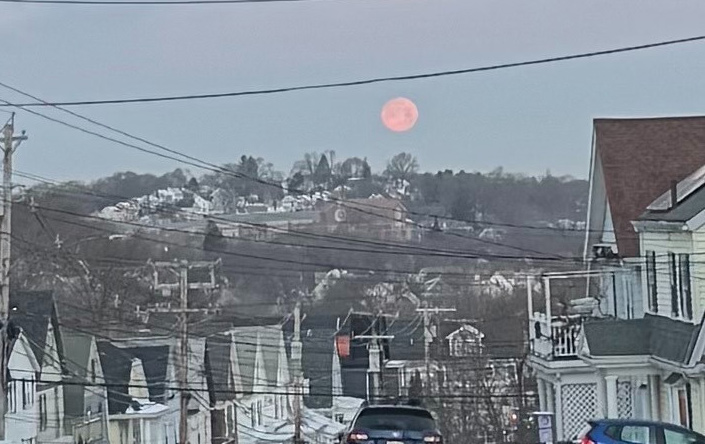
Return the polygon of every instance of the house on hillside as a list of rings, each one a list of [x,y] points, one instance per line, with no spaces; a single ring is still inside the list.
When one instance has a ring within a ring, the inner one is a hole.
[[[8,365],[7,412],[4,418],[5,432],[5,438],[3,442],[14,444],[33,444],[38,442],[40,415],[39,406],[37,402],[37,388],[36,375],[40,373],[41,368],[35,357],[34,351],[24,331],[20,328],[16,328],[10,333],[15,336],[11,344]]]
[[[65,417],[64,421],[66,433],[74,437],[72,442],[104,444],[108,444],[108,389],[105,385],[105,379],[95,337],[85,333],[66,328],[61,328],[61,332],[66,370],[66,380],[69,384],[64,386],[64,409]]]
[[[705,163],[705,117],[663,119],[601,120],[595,121],[589,219],[585,248],[589,269],[566,273],[543,274],[528,290],[530,352],[529,363],[536,372],[541,409],[556,412],[557,440],[572,439],[590,418],[644,418],[676,423],[700,432],[705,431],[705,333],[702,322],[705,311],[705,289],[696,278],[705,270],[697,259],[705,233],[705,170],[697,168]],[[581,278],[589,285],[572,288],[564,283]]]
[[[176,339],[171,337],[139,337],[97,343],[106,383],[112,387],[108,394],[109,424],[109,442],[118,443],[138,442],[142,443],[155,442],[174,444],[178,443],[179,425],[180,392],[173,382],[178,380],[179,365]],[[192,337],[189,341],[188,384],[193,389],[188,404],[188,442],[205,444],[210,441],[210,413],[208,404],[205,359],[205,339]]]
[[[207,342],[207,376],[212,412],[212,434],[214,443],[223,443],[235,441],[241,435],[246,438],[248,430],[266,427],[270,422],[284,420],[289,417],[292,407],[288,359],[281,325],[268,326],[251,326],[227,327],[218,333],[209,335]],[[272,415],[268,416],[262,414],[262,410],[272,410]]]
[[[318,214],[313,211],[298,211],[294,212],[270,212],[248,213],[235,213],[225,214],[219,217],[215,220],[223,236],[228,237],[261,240],[269,240],[286,233],[292,229],[298,229],[314,223],[318,218]]]
[[[351,199],[335,202],[319,202],[316,207],[320,212],[320,224],[325,227],[328,232],[335,233],[354,234],[374,237],[380,239],[401,242],[410,241],[415,233],[414,224],[409,221],[409,212],[400,200],[383,197],[375,197],[366,199]]]
[[[206,370],[211,412],[211,435],[213,444],[224,444],[237,441],[236,399],[241,395],[243,388],[239,376],[239,370],[235,346],[230,335],[224,334],[215,334],[208,337],[206,341]]]
[[[59,323],[53,294],[48,291],[21,291],[12,293],[10,297],[10,320],[24,331],[25,340],[29,343],[33,356],[40,368],[37,375],[36,394],[37,411],[39,415],[36,423],[37,431],[37,443],[54,443],[58,441],[72,441],[72,434],[65,428],[64,407],[64,379],[65,371]]]

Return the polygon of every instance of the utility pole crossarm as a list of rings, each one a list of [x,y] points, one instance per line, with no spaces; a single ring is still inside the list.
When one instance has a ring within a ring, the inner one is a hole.
[[[180,327],[179,338],[179,355],[180,369],[179,373],[180,399],[179,444],[188,444],[188,403],[189,399],[188,388],[188,315],[192,313],[210,312],[210,309],[189,308],[188,291],[192,289],[202,289],[211,290],[217,288],[215,277],[215,268],[218,262],[191,262],[185,261],[159,262],[153,263],[154,269],[154,290],[166,290],[179,289],[179,308],[163,307],[149,307],[146,312],[159,313],[173,313],[178,314]],[[210,282],[195,282],[189,283],[188,274],[190,270],[207,268],[210,272]],[[159,269],[165,269],[178,276],[178,283],[164,283],[159,281]]]
[[[430,307],[427,302],[424,307],[415,309],[416,311],[422,313],[424,326],[424,358],[426,377],[426,387],[427,395],[430,395],[431,383],[431,363],[430,348],[431,344],[435,338],[434,334],[431,330],[431,315],[432,313],[437,315],[441,313],[456,312],[456,308],[448,308]]]

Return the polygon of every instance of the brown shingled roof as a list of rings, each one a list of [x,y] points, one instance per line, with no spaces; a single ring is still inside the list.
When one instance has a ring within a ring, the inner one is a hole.
[[[639,217],[654,200],[669,189],[672,180],[680,181],[705,163],[705,116],[687,117],[631,119],[594,119],[596,153],[602,165],[607,196],[613,221],[620,257],[639,256],[638,240],[631,222]]]

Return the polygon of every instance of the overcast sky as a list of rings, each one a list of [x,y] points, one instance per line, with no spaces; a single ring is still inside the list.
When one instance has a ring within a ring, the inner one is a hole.
[[[234,91],[450,70],[647,43],[704,34],[705,1],[633,1],[373,0],[314,0],[301,2],[181,6],[85,6],[0,4],[0,80],[49,100],[77,100]],[[509,171],[587,176],[592,122],[594,117],[684,115],[705,114],[705,46],[704,42],[575,61],[441,78],[272,95],[183,102],[74,108],[78,112],[214,163],[234,162],[242,154],[260,155],[288,173],[292,162],[308,151],[336,150],[339,157],[366,156],[377,170],[396,152],[409,151],[417,156],[423,170],[487,171],[501,165]],[[16,168],[56,179],[92,179],[120,170],[161,173],[179,164],[130,150],[21,112],[16,122],[31,135],[16,157]],[[390,97],[407,96],[417,104],[420,117],[414,130],[400,134],[387,131],[379,121],[380,108]],[[0,100],[26,101],[0,87]]]

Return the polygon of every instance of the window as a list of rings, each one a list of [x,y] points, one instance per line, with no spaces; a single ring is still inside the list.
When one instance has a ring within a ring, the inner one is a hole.
[[[95,359],[92,359],[91,362],[91,380],[92,382],[96,382],[96,363]]]
[[[671,429],[669,428],[664,428],[664,432],[665,444],[693,444],[698,442],[697,436],[694,434]]]
[[[16,395],[15,391],[16,389],[16,385],[15,381],[11,381],[8,385],[8,396],[9,410],[12,414],[16,412]]]
[[[679,254],[679,295],[681,308],[681,312],[684,318],[688,319],[692,319],[693,315],[692,304],[691,281],[690,270],[690,254]]]
[[[658,295],[657,286],[656,263],[655,251],[646,251],[646,269],[648,292],[648,296],[649,310],[654,313],[658,313]]]
[[[25,409],[28,407],[28,400],[29,396],[27,388],[27,384],[25,380],[21,381],[22,390],[21,388],[22,394],[22,408]]]
[[[140,420],[138,419],[139,420],[134,420],[132,421],[133,431],[133,438],[132,443],[135,444],[141,444],[141,433]]]
[[[690,320],[693,316],[692,301],[691,275],[690,270],[690,254],[682,254],[668,253],[668,258],[669,274],[671,290],[671,311],[673,317],[679,317]]]
[[[226,417],[227,435],[229,436],[233,434],[235,429],[234,412],[235,407],[233,406],[228,406],[227,409],[226,413]]]
[[[690,404],[690,384],[686,384],[685,386],[677,389],[678,415],[680,425],[686,427],[690,427],[690,422],[691,417],[690,412],[691,409]]]
[[[678,277],[676,257],[675,253],[669,252],[668,254],[669,268],[670,274],[669,272],[671,291],[671,311],[673,316],[678,318],[679,314],[679,307],[678,282]]]
[[[621,428],[621,440],[633,443],[640,444],[650,444],[650,431],[648,426],[632,426],[628,425]]]
[[[40,430],[44,431],[47,427],[48,418],[47,417],[47,406],[46,395],[43,394],[39,396],[39,402],[40,424]]]
[[[128,440],[129,434],[129,426],[130,422],[129,420],[127,421],[120,421],[119,423],[120,435],[120,444],[129,444]]]
[[[59,401],[60,400],[59,393],[59,388],[55,386],[53,390],[54,404],[54,420],[57,425],[61,424],[60,412]],[[60,436],[58,435],[60,431],[58,426],[57,426],[56,430],[57,436],[56,434],[57,439]]]

